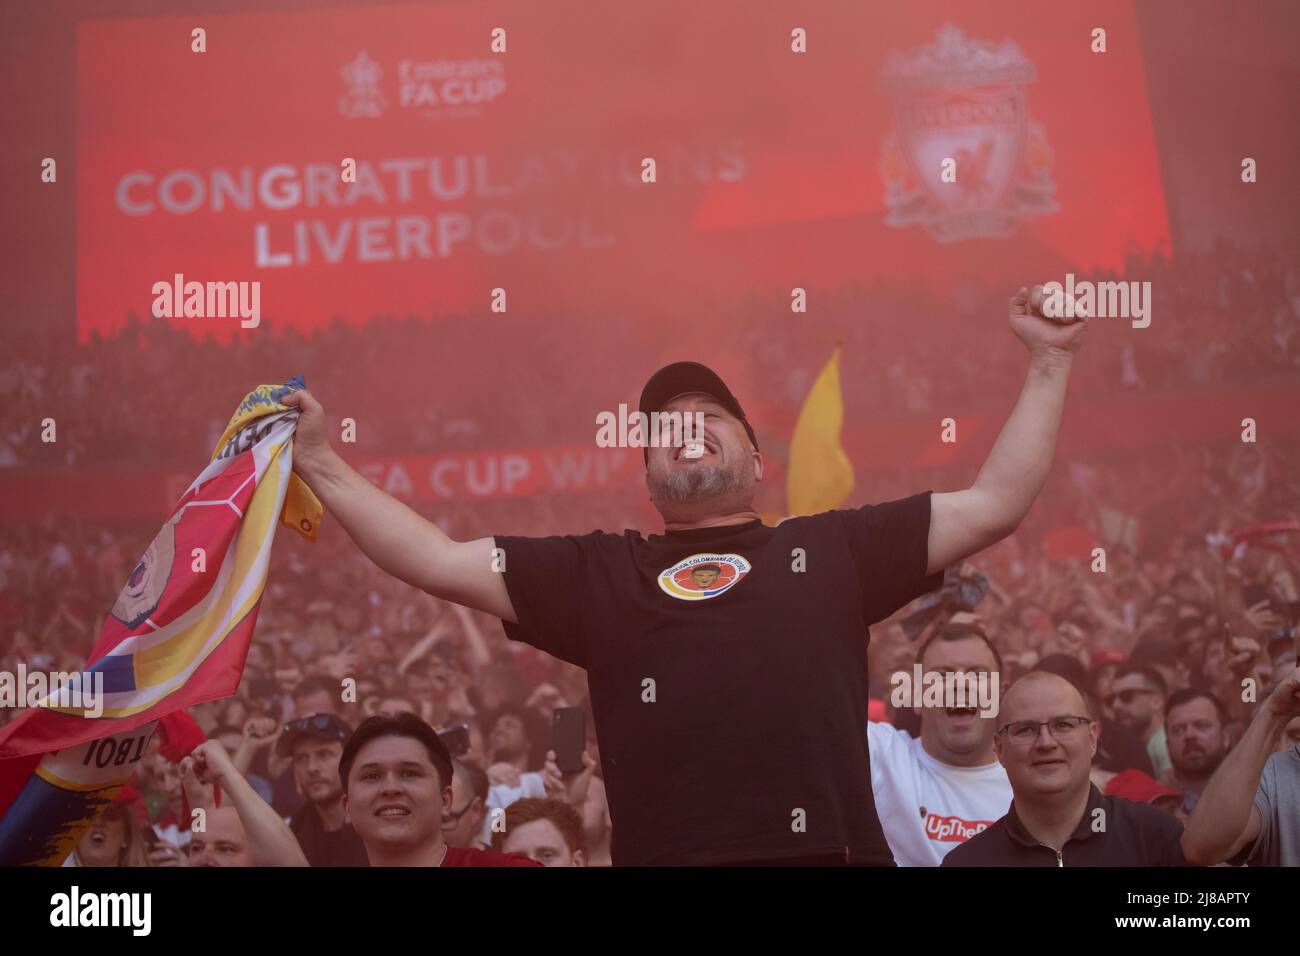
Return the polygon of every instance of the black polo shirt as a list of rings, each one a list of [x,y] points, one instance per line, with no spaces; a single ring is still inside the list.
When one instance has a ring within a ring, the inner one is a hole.
[[[1013,803],[1009,812],[986,829],[952,850],[943,860],[942,866],[1189,866],[1181,849],[1182,824],[1172,815],[1146,804],[1135,804],[1122,798],[1103,795],[1096,786],[1090,786],[1089,800],[1082,818],[1060,853],[1041,843],[1027,831],[1017,815]],[[1102,821],[1103,829],[1094,829],[1095,820]]]
[[[788,520],[773,529],[757,521],[643,537],[636,531],[541,538],[496,537],[505,558],[505,581],[519,624],[505,624],[506,634],[586,669],[613,827],[612,854],[616,866],[815,859],[893,865],[874,806],[866,741],[867,627],[942,582],[942,572],[926,577],[931,496],[928,491],[906,499]]]

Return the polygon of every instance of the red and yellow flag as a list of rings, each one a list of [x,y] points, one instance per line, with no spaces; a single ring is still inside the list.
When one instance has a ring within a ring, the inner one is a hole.
[[[193,704],[232,695],[237,690],[267,576],[275,530],[281,520],[313,540],[322,514],[320,503],[292,471],[292,440],[299,413],[279,400],[304,385],[300,377],[280,385],[262,385],[244,398],[201,474],[191,483],[134,569],[109,612],[84,671],[76,674],[78,694],[63,693],[23,700],[32,709],[0,730],[0,865],[60,865],[102,807],[113,798],[145,752],[158,720]]]

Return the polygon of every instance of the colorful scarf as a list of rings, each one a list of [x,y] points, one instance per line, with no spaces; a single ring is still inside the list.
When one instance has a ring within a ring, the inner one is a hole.
[[[159,718],[200,702],[232,696],[237,690],[266,579],[277,519],[314,541],[323,510],[317,498],[292,471],[293,436],[300,411],[280,404],[280,399],[305,385],[300,376],[280,385],[262,385],[246,396],[227,426],[207,466],[182,495],[165,524],[129,576],[110,611],[81,678],[83,687],[103,686],[96,716],[82,698],[74,708],[70,695],[50,695],[0,731],[0,866],[61,864],[101,809],[114,797],[144,755]]]

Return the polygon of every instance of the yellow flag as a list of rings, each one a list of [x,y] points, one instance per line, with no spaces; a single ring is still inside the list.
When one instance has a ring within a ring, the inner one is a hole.
[[[840,440],[844,414],[839,375],[839,349],[838,345],[809,392],[797,421],[791,442],[787,489],[789,513],[793,516],[810,515],[840,507],[851,493],[854,483],[853,469]]]

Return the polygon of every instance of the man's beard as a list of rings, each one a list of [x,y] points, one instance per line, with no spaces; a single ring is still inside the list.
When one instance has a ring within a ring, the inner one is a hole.
[[[706,501],[743,489],[746,485],[743,476],[735,471],[714,466],[697,466],[671,473],[665,477],[652,479],[652,490],[656,499],[666,503],[679,504],[688,504]]]
[[[1186,777],[1203,778],[1208,779],[1215,771],[1222,762],[1226,754],[1207,751],[1199,751],[1181,760],[1176,760],[1171,756],[1171,762],[1176,772]]]
[[[1114,718],[1115,724],[1120,728],[1134,734],[1139,734],[1146,728],[1150,721],[1150,717],[1135,717],[1131,715],[1121,714],[1116,714]]]
[[[311,797],[311,802],[318,806],[327,807],[337,803],[342,794],[341,788],[328,787],[325,792],[327,795],[319,797]]]

